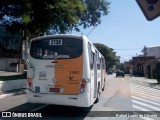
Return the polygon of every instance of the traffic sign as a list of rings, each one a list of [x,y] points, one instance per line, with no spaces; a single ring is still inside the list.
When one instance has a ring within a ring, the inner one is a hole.
[[[138,4],[143,13],[147,20],[151,21],[152,20],[158,17],[159,15],[160,17],[160,0],[136,0],[136,1]]]

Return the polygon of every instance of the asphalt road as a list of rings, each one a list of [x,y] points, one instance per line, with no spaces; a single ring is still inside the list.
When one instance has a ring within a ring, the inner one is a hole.
[[[160,90],[151,87],[152,82],[154,85],[153,81],[142,77],[131,77],[127,76],[123,77],[115,77],[115,75],[107,75],[107,79],[106,84],[105,91],[102,92],[100,97],[100,101],[92,106],[88,108],[82,108],[66,106],[50,105],[36,104],[32,104],[27,102],[26,94],[8,95],[7,94],[4,98],[1,94],[0,97],[0,111],[25,112],[29,112],[42,113],[42,119],[46,117],[48,118],[63,119],[76,119],[93,119],[122,120],[139,120],[143,119],[150,120],[160,120]],[[140,111],[145,111],[143,112]]]

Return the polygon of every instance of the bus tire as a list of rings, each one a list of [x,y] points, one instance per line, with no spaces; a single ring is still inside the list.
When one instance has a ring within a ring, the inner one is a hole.
[[[98,84],[97,97],[95,103],[98,103],[100,98],[100,85]]]

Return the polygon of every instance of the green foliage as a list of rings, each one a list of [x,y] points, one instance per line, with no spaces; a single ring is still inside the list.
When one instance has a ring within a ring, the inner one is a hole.
[[[113,52],[115,51],[111,48],[110,48],[107,46],[103,44],[99,43],[94,43],[94,46],[100,51],[98,52],[102,52],[101,53],[104,57],[106,61],[106,64],[107,68],[110,68],[114,66],[114,64],[115,66],[118,61],[116,57],[116,52]]]
[[[83,25],[84,29],[85,28],[92,26],[96,26],[100,24],[101,23],[101,19],[99,19],[103,16],[101,15],[108,15],[108,8],[110,7],[108,7],[110,3],[108,2],[105,1],[107,0],[85,0],[86,10],[86,12],[81,15],[80,18],[80,25]]]
[[[78,28],[79,26],[83,26],[84,28],[97,25],[100,24],[102,15],[107,15],[108,13],[108,7],[109,3],[104,0],[1,0],[0,9],[0,23],[8,26],[8,30],[14,33],[15,32],[21,32],[23,36],[31,38],[32,37],[40,36],[40,35],[45,33],[46,32],[51,28],[53,33],[64,33],[68,32],[72,30],[79,30]]]

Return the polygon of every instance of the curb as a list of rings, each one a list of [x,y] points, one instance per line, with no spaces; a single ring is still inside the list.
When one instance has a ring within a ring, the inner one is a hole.
[[[26,88],[27,82],[27,80],[25,79],[20,79],[18,80],[14,80],[0,81],[0,92],[5,92],[19,89],[23,89]]]
[[[12,96],[15,94],[13,93],[7,93],[9,94],[4,94],[0,95],[0,99],[7,97]]]
[[[5,92],[0,92],[0,99],[8,97],[13,96],[19,95],[26,94],[26,88],[21,88],[23,89],[18,89]]]

